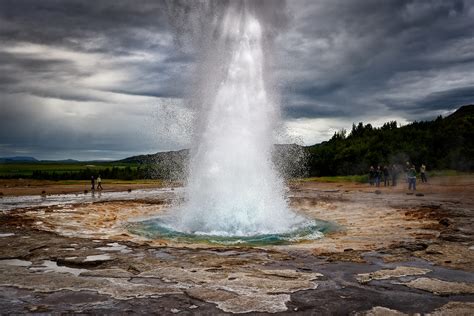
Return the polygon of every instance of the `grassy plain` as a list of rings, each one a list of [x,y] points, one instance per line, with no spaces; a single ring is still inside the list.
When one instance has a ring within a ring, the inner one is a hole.
[[[368,183],[368,175],[350,175],[348,176],[333,176],[315,177],[311,177],[299,179],[295,181],[304,182],[310,182],[333,183],[345,182],[364,183]],[[454,170],[434,170],[427,172],[427,178],[436,177],[443,177],[464,176],[473,175],[467,172],[462,172]],[[403,173],[399,176],[403,178]]]
[[[363,183],[368,181],[368,177],[365,175],[352,175],[350,176],[334,176],[314,177],[302,178],[297,180],[297,181],[306,182],[317,182],[327,183],[348,182],[352,182]]]
[[[137,170],[138,164],[110,162],[86,162],[68,163],[46,162],[37,162],[35,163],[0,163],[0,178],[25,177],[31,177],[35,171],[48,172],[54,172],[59,174],[69,172],[78,172],[86,170],[97,171],[103,170],[107,168],[115,168],[124,169],[129,166],[133,170]]]

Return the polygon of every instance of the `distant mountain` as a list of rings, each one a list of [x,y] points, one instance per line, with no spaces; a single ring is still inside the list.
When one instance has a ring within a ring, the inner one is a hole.
[[[133,156],[116,161],[122,163],[136,163],[143,164],[156,163],[173,160],[174,161],[184,161],[188,159],[189,153],[189,149],[184,149],[176,151],[160,152],[154,154],[150,154]]]
[[[78,163],[82,161],[80,161],[72,159],[52,160],[39,160],[33,157],[23,156],[17,156],[13,157],[4,157],[0,158],[0,163],[37,163],[35,162],[42,163]]]
[[[140,170],[149,177],[154,178],[169,179],[176,180],[185,178],[189,156],[189,149],[183,149],[183,150],[163,152],[159,152],[154,154],[141,155],[129,157],[121,160],[115,161],[119,163],[136,163],[143,165]]]
[[[67,163],[65,164],[70,163],[78,163],[82,162],[77,160],[71,159],[64,159],[62,160],[41,160],[41,162],[46,163]]]
[[[15,162],[38,162],[38,160],[37,159],[33,157],[23,156],[16,156],[12,157],[4,157],[0,158],[0,163]]]
[[[461,119],[468,117],[474,117],[474,104],[470,104],[472,105],[465,105],[461,107],[457,110],[445,118],[450,120]]]
[[[55,162],[68,163],[75,163],[79,162],[78,160],[70,159],[66,159],[62,160],[58,160]]]
[[[177,151],[160,152],[153,154],[141,155],[129,157],[118,161],[120,163],[135,163],[147,165],[147,172],[157,177],[174,178],[181,178],[185,175],[189,157],[189,149],[184,149]],[[291,144],[274,144],[273,160],[276,167],[284,177],[293,177],[303,175],[306,170],[307,156],[307,152],[302,145]]]

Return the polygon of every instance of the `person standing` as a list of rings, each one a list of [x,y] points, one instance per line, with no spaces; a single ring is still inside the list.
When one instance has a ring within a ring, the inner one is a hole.
[[[408,178],[409,190],[413,189],[414,192],[416,189],[416,170],[414,165],[412,165],[410,169],[408,171]]]
[[[397,182],[399,170],[398,166],[395,164],[393,164],[391,169],[392,185],[392,186],[396,186],[397,184]]]
[[[374,185],[375,171],[373,166],[370,166],[369,173],[369,182],[370,186],[373,186]]]
[[[380,165],[377,168],[376,173],[375,171],[376,175],[376,187],[380,187],[380,183],[382,174],[382,171]]]
[[[409,177],[409,173],[411,165],[409,161],[407,161],[405,165],[405,169],[404,169],[406,181],[408,184],[409,180],[408,182]]]
[[[91,191],[94,191],[95,189],[95,181],[94,176],[91,176]]]
[[[420,168],[420,176],[423,183],[426,183],[427,182],[426,173],[426,167],[423,163]]]
[[[101,183],[101,176],[99,175],[97,179],[97,190],[103,190]]]
[[[385,187],[390,186],[390,177],[389,170],[388,166],[385,165],[383,169],[384,181],[384,185]]]

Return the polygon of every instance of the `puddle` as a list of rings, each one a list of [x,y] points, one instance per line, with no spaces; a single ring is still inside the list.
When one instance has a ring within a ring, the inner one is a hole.
[[[32,263],[32,262],[24,260],[16,259],[6,259],[4,260],[0,260],[0,265],[7,265],[14,266],[27,267],[31,265]]]
[[[95,255],[87,256],[85,260],[83,262],[103,261],[108,261],[112,259],[109,255],[105,254],[101,254],[103,255]]]
[[[87,269],[72,268],[63,266],[58,266],[56,262],[54,261],[49,260],[45,260],[41,265],[30,267],[29,269],[36,272],[41,272],[46,273],[51,272],[64,273],[68,273],[72,274],[78,277],[80,273],[88,271]]]
[[[158,189],[149,189],[135,190],[130,193],[126,191],[120,192],[103,192],[100,196],[89,194],[63,194],[42,196],[38,195],[22,196],[4,196],[0,205],[0,211],[6,211],[18,208],[27,208],[31,207],[65,205],[71,204],[90,203],[101,201],[127,200],[146,199],[163,199],[164,196],[181,192],[183,188],[175,188],[175,190],[171,190],[171,188],[162,188]]]
[[[114,242],[115,243],[108,243],[106,247],[101,247],[95,248],[95,249],[103,251],[118,251],[121,253],[129,253],[133,251],[125,245],[122,245],[118,243]]]

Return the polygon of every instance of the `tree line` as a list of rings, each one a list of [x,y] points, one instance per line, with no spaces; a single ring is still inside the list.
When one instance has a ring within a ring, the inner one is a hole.
[[[128,166],[124,167],[100,168],[87,168],[75,171],[52,171],[36,170],[32,172],[31,176],[23,176],[27,178],[56,181],[61,180],[89,180],[93,176],[96,178],[99,174],[102,179],[134,180],[141,179],[166,179],[177,180],[183,177],[178,176],[176,171],[159,165],[145,164],[134,168]]]
[[[445,118],[439,117],[433,121],[414,122],[404,126],[399,126],[396,121],[388,122],[378,129],[369,124],[358,123],[353,125],[350,132],[343,130],[334,133],[330,140],[316,145],[307,147],[309,154],[309,172],[311,176],[355,175],[367,173],[371,166],[399,164],[404,164],[408,161],[418,167],[422,164],[426,165],[428,169],[451,169],[463,171],[473,171],[474,167],[474,105],[462,106],[458,111]]]

